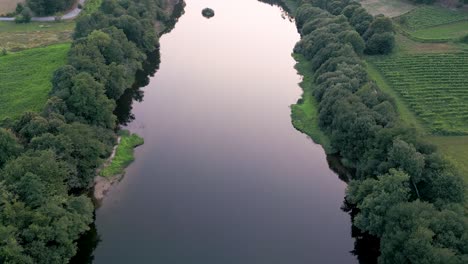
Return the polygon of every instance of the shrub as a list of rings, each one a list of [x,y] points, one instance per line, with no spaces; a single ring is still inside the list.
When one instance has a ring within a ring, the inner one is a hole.
[[[395,45],[395,39],[393,34],[391,33],[385,32],[387,33],[381,33],[375,34],[368,40],[366,48],[366,53],[369,54],[389,54],[392,52]]]
[[[20,14],[15,17],[15,22],[18,23],[29,23],[31,21],[32,17],[32,10],[27,7],[25,7]]]
[[[468,44],[468,34],[460,38],[460,42]]]

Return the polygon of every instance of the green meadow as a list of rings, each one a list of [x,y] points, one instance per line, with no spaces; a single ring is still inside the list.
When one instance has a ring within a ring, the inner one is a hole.
[[[30,49],[14,53],[9,53],[5,56],[0,56],[0,120],[7,118],[15,118],[27,111],[40,111],[47,100],[48,94],[51,89],[51,78],[54,71],[62,65],[66,64],[66,56],[70,46],[69,44],[60,44],[45,47]]]

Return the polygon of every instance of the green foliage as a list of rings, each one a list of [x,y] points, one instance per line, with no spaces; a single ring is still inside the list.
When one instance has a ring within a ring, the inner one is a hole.
[[[82,8],[80,15],[81,16],[89,15],[97,11],[99,11],[98,10],[102,3],[102,0],[87,0],[85,4]]]
[[[386,231],[382,237],[381,242],[381,255],[378,262],[383,264],[398,263],[407,264],[420,263],[466,263],[468,250],[465,245],[468,241],[467,226],[467,222],[462,213],[462,209],[437,211],[431,204],[418,201],[413,202],[396,204],[387,214],[387,218]]]
[[[302,37],[294,49],[309,62],[309,69],[314,71],[312,93],[318,102],[318,114],[320,127],[330,139],[331,145],[340,155],[344,164],[356,170],[356,180],[350,183],[346,199],[357,206],[358,213],[354,219],[355,225],[363,231],[368,232],[381,238],[381,256],[378,263],[435,263],[464,263],[467,259],[468,248],[461,246],[465,244],[467,237],[467,222],[460,205],[465,201],[464,185],[462,180],[437,153],[435,147],[421,140],[417,131],[400,122],[395,102],[387,95],[381,92],[378,86],[368,78],[365,66],[357,53],[359,51],[347,41],[343,41],[342,32],[350,30],[349,23],[361,34],[366,42],[367,49],[385,45],[380,43],[393,43],[393,27],[391,21],[383,17],[376,17],[365,27],[366,15],[359,4],[353,2],[342,9],[341,14],[348,18],[347,21],[306,4],[298,8],[297,13],[300,17],[296,22]],[[334,13],[342,7],[335,1],[306,1]],[[389,35],[385,40],[375,40],[383,35]],[[447,221],[450,215],[455,221]],[[298,117],[297,109],[293,119]],[[334,10],[330,11],[333,2]],[[379,50],[381,54],[387,51]]]
[[[34,11],[34,13],[41,16],[52,15],[57,12],[66,10],[72,6],[74,2],[73,0],[26,0],[27,5]]]
[[[21,152],[22,148],[19,141],[14,134],[10,131],[0,128],[0,168],[2,167],[4,163],[8,161],[8,160],[16,157]]]
[[[32,10],[27,7],[23,7],[21,11],[15,18],[15,23],[27,23],[31,22],[32,16]]]
[[[354,219],[354,224],[362,230],[379,237],[384,233],[388,210],[399,203],[407,201],[410,195],[409,181],[410,177],[405,173],[401,171],[391,170],[389,174],[380,176],[376,179],[367,179],[361,182],[357,181],[351,181],[347,190],[347,197],[348,201],[354,204],[357,204],[360,212]]]
[[[121,135],[121,139],[119,144],[117,147],[115,155],[112,159],[110,164],[106,165],[100,172],[100,176],[108,177],[120,174],[122,174],[127,166],[134,161],[134,148],[143,144],[144,140],[136,134],[131,134],[127,131],[122,131]]]
[[[7,56],[0,57],[0,105],[2,105],[0,112],[0,120],[7,118],[16,118],[26,111],[40,111],[47,100],[47,94],[50,89],[50,77],[55,69],[66,63],[66,55],[70,47],[69,43],[27,50],[16,53],[12,53]]]
[[[294,57],[297,62],[295,67],[299,74],[303,76],[303,79],[300,85],[303,90],[302,98],[295,104],[291,106],[291,114],[292,122],[295,128],[311,137],[314,141],[322,145],[327,153],[333,153],[328,137],[320,130],[318,122],[318,103],[312,93],[313,91],[313,72],[310,71],[310,63],[302,56],[298,54],[294,54]]]
[[[62,60],[52,68],[57,68],[51,80],[53,86],[50,97],[41,113],[25,112],[25,106],[17,113],[6,107],[4,115],[14,117],[21,115],[20,119],[3,122],[9,128],[0,130],[0,263],[35,263],[44,264],[67,263],[76,252],[76,241],[81,233],[87,230],[93,215],[93,206],[89,198],[76,195],[91,187],[97,169],[110,154],[116,138],[113,130],[117,124],[113,113],[115,102],[134,81],[134,76],[146,58],[145,52],[153,51],[157,46],[153,20],[168,18],[161,13],[162,1],[123,1],[105,0],[97,14],[83,16],[76,28],[75,36],[81,35],[73,43],[68,57],[70,65],[62,66],[69,46],[65,45]],[[43,87],[48,88],[52,73],[43,57],[36,66],[32,51],[27,51],[22,58],[19,53],[1,58],[4,69],[0,88],[9,92],[1,93],[0,102],[3,107],[23,98],[33,98],[38,101],[37,111],[45,103],[47,94],[46,89],[42,90],[43,100],[33,94],[39,83],[35,74],[48,68]],[[29,94],[13,94],[10,80],[16,84],[18,80],[33,80],[34,87],[29,89],[19,86]],[[124,145],[136,145],[140,139],[130,136]],[[16,76],[12,70],[18,66],[14,62],[23,66]],[[44,2],[37,0],[29,0],[40,8]],[[124,151],[119,151],[119,157],[129,159]],[[54,59],[54,52],[48,52],[46,57]],[[57,4],[49,1],[46,8]],[[43,49],[52,51],[52,46]]]
[[[468,82],[467,67],[468,53],[452,53],[450,54],[422,54],[399,56],[376,59],[372,61],[382,73],[391,86],[397,91],[407,104],[426,125],[433,134],[454,134],[456,135],[468,133],[467,119],[468,117],[468,102],[466,99]]]

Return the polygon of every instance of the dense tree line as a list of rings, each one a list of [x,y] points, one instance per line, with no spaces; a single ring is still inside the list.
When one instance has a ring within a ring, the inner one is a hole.
[[[73,42],[68,58],[68,64],[56,70],[52,78],[52,88],[48,102],[41,113],[25,113],[19,120],[7,120],[0,129],[0,263],[42,263],[46,264],[65,263],[76,253],[76,241],[80,234],[87,230],[91,222],[94,208],[90,199],[81,193],[91,186],[97,169],[110,154],[113,146],[116,142],[116,118],[113,112],[116,106],[115,101],[133,84],[136,72],[141,68],[148,52],[154,51],[157,47],[157,36],[154,29],[154,20],[169,22],[170,18],[166,16],[162,10],[168,2],[161,0],[105,0],[98,12],[80,18],[77,22]]]
[[[365,42],[365,53],[370,54],[388,54],[392,52],[395,44],[394,29],[391,19],[382,15],[377,16],[373,16],[358,2],[354,0],[304,0],[301,2],[310,4],[315,7],[328,11],[333,16],[345,17],[349,23],[362,37]]]
[[[294,51],[301,54],[310,62],[316,86],[313,93],[319,102],[319,126],[329,135],[333,149],[337,150],[344,164],[355,171],[355,179],[350,182],[347,192],[347,201],[357,206],[358,213],[354,219],[354,224],[363,231],[378,237],[381,239],[379,263],[385,264],[426,263],[468,263],[468,220],[465,216],[464,200],[464,183],[460,175],[439,154],[433,146],[421,140],[417,132],[400,121],[394,101],[380,90],[375,83],[369,80],[364,63],[360,57],[362,53],[371,49],[369,39],[391,30],[391,21],[379,16],[368,20],[362,28],[347,12],[354,9],[355,4],[347,5],[341,4],[350,1],[311,1],[300,6],[295,16],[298,29],[302,35]]]

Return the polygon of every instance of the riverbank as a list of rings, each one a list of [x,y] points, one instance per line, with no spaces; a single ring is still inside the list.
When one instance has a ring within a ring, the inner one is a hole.
[[[135,148],[144,144],[144,139],[135,134],[131,134],[129,131],[121,130],[118,137],[117,144],[114,148],[111,155],[108,160],[99,171],[94,181],[94,199],[100,203],[113,184],[118,182],[125,175],[125,170],[134,160],[134,150]]]
[[[351,8],[346,1],[337,1],[342,5],[336,8],[321,3],[305,4],[299,7],[296,16],[296,24],[302,36],[295,48],[296,52],[301,53],[313,66],[309,70],[314,79],[313,95],[318,101],[318,122],[341,158],[342,164],[356,172],[347,189],[346,201],[356,206],[358,212],[352,213],[353,225],[364,233],[380,238],[380,257],[376,254],[372,262],[396,263],[404,259],[411,263],[419,261],[420,257],[427,259],[445,259],[441,262],[463,263],[468,251],[455,245],[463,242],[468,230],[466,224],[465,195],[465,185],[461,174],[453,168],[452,164],[443,158],[434,146],[424,139],[424,134],[403,122],[398,110],[394,99],[383,91],[371,80],[364,63],[363,50],[358,47],[365,44],[368,57],[375,55],[369,52],[372,37],[366,39],[369,33],[379,34],[372,27],[383,21],[391,27],[392,22],[389,18],[366,16],[370,19],[368,28],[363,28],[356,24],[355,16],[367,11],[353,1]],[[424,254],[417,259],[412,259],[418,248],[407,251],[400,250],[408,247],[411,239],[418,239],[418,245],[425,244]],[[459,229],[452,225],[445,225],[447,213],[453,215],[452,219],[463,228]],[[458,234],[452,237],[454,243],[448,243],[439,237],[448,233]],[[426,237],[417,232],[422,227],[433,235]],[[411,224],[401,223],[400,219],[411,217]],[[442,256],[440,249],[452,252],[450,256]],[[431,67],[433,62],[438,60],[429,60],[423,65]],[[331,13],[343,14],[346,19],[340,19]],[[380,62],[383,56],[375,56],[373,62]],[[347,39],[346,35],[356,35],[355,40]],[[393,76],[401,76],[397,67]],[[444,222],[443,228],[436,226]]]

